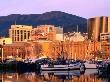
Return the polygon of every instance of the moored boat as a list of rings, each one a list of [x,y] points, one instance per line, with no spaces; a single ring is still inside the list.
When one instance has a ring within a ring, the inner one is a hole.
[[[84,64],[86,69],[97,69],[97,63],[94,61],[86,61]]]
[[[63,60],[63,63],[62,63],[58,61],[55,63],[51,64],[47,64],[41,65],[41,70],[45,71],[43,70],[47,71],[51,71],[62,70],[60,71],[67,70],[72,70],[79,69],[83,71],[85,68],[84,64],[80,63],[82,62],[74,61],[75,62],[71,61],[72,62],[68,61],[65,61],[65,64]]]

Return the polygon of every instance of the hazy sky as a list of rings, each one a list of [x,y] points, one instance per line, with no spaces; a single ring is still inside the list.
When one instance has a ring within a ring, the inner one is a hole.
[[[81,16],[87,18],[97,16],[110,16],[110,0],[0,0],[0,16],[3,16],[11,14],[40,14],[45,12],[54,11],[61,11],[69,13],[75,15]]]

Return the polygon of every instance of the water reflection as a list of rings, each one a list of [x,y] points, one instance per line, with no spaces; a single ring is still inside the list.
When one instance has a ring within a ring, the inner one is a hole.
[[[85,70],[85,72],[80,72],[79,70],[67,71],[41,71],[41,73],[37,73],[33,72],[25,73],[22,74],[10,72],[11,73],[7,72],[0,73],[0,82],[2,79],[2,82],[110,82],[109,75],[109,74],[105,76],[109,76],[108,77],[104,77],[102,73],[101,73],[96,69],[87,69],[89,70]]]

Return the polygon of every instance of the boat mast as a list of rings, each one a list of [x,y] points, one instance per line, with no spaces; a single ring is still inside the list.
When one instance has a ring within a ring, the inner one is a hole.
[[[102,46],[101,48],[102,42],[100,38],[100,43],[99,48],[101,52],[102,50]],[[101,39],[101,35],[100,33],[100,37]]]
[[[77,32],[78,34],[78,30],[79,26],[77,24]]]
[[[63,46],[63,41],[61,41],[61,50],[62,48],[61,53],[61,58],[64,59],[64,55]]]
[[[75,62],[76,60],[76,52],[75,54]]]

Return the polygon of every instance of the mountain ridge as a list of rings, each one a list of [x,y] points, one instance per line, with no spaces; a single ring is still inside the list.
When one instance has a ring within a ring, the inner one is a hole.
[[[52,12],[48,12],[41,14],[13,14],[6,16],[0,16],[0,28],[1,32],[0,30],[0,35],[4,36],[8,36],[8,29],[12,26],[10,25],[15,24],[16,21],[16,24],[25,25],[32,25],[33,27],[37,27],[36,26],[45,24],[50,25],[60,26],[64,28],[64,32],[69,32],[76,31],[76,27],[78,24],[79,28],[79,31],[82,32],[87,32],[87,19],[85,18],[74,15],[59,11],[50,11]]]

